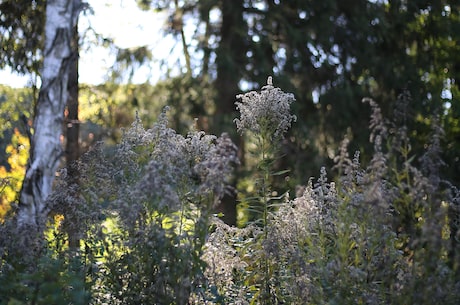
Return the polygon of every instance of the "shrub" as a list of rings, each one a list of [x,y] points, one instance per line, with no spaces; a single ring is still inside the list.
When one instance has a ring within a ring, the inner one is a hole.
[[[252,170],[256,188],[252,197],[246,198],[257,219],[242,228],[230,227],[213,215],[213,209],[229,188],[228,183],[237,160],[235,146],[225,134],[218,137],[194,130],[184,137],[168,127],[166,108],[152,128],[146,130],[138,118],[124,133],[120,144],[113,148],[100,143],[69,168],[63,169],[48,203],[52,213],[47,223],[40,223],[37,231],[17,231],[13,221],[8,219],[0,226],[0,304],[434,304],[456,304],[460,290],[460,199],[460,191],[442,178],[441,143],[443,132],[438,126],[436,115],[432,119],[433,132],[422,157],[412,154],[408,127],[410,96],[404,93],[397,101],[393,118],[384,118],[377,103],[370,99],[363,100],[371,106],[370,139],[375,151],[368,164],[362,166],[359,151],[350,157],[346,137],[335,159],[332,171],[322,168],[317,179],[311,178],[291,199],[288,194],[277,195],[272,183],[274,178],[288,171],[273,171],[285,133],[296,118],[289,112],[294,96],[274,87],[270,77],[263,89],[238,96],[237,107],[242,115],[235,120],[238,130],[253,142],[253,156],[258,160]]]
[[[442,132],[434,119],[432,140],[427,145],[427,151],[414,166],[415,156],[410,155],[410,141],[405,123],[408,118],[401,110],[407,110],[410,97],[406,94],[398,98],[395,116],[391,121],[383,118],[378,104],[369,99],[363,100],[371,105],[370,140],[374,147],[374,154],[368,166],[361,167],[358,151],[350,160],[346,138],[335,160],[338,176],[334,182],[329,182],[324,167],[317,181],[311,180],[295,199],[286,201],[268,212],[261,228],[254,224],[242,229],[231,228],[222,223],[218,224],[208,241],[204,257],[208,264],[208,278],[228,303],[244,304],[429,304],[440,302],[444,304],[455,304],[460,291],[458,239],[459,191],[439,176],[443,164],[440,157],[440,140]],[[260,103],[260,95],[254,93],[247,95],[246,104]],[[261,192],[258,196],[267,207],[267,193]],[[265,129],[252,129],[263,135]],[[241,129],[241,121],[236,121]]]

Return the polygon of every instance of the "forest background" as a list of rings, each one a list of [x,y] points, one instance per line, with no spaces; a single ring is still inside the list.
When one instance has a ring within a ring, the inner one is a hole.
[[[74,50],[94,44],[105,46],[115,52],[116,59],[106,81],[100,85],[78,84],[78,76],[69,82],[70,99],[66,106],[62,142],[65,147],[62,165],[76,160],[98,141],[114,144],[120,142],[123,127],[128,127],[139,117],[146,126],[152,126],[166,105],[171,106],[169,114],[170,126],[182,135],[194,128],[218,135],[226,131],[239,148],[240,163],[233,182],[239,197],[226,196],[216,212],[222,212],[225,223],[242,227],[257,217],[248,210],[251,193],[255,186],[251,170],[257,162],[250,153],[250,139],[236,133],[233,120],[238,116],[235,106],[236,94],[261,87],[270,75],[278,87],[294,94],[296,101],[291,108],[297,118],[296,123],[283,140],[280,153],[283,157],[275,161],[276,170],[291,169],[289,173],[275,177],[273,183],[279,195],[303,185],[323,167],[332,168],[344,137],[348,138],[350,151],[359,150],[362,164],[370,163],[376,148],[369,141],[369,105],[362,103],[363,98],[370,97],[378,103],[384,117],[391,117],[402,97],[406,98],[404,123],[411,141],[410,155],[423,155],[435,127],[441,127],[440,155],[445,165],[440,168],[440,176],[454,185],[460,185],[460,106],[459,97],[460,57],[460,5],[454,0],[430,1],[378,1],[360,0],[338,1],[253,1],[249,0],[137,1],[140,10],[155,10],[167,16],[163,30],[165,36],[173,37],[180,47],[180,59],[173,63],[164,61],[154,84],[147,78],[143,84],[133,81],[140,69],[155,60],[155,52],[152,46],[141,45],[130,48],[119,48],[111,39],[94,32],[91,28],[75,29]],[[45,1],[0,1],[0,29],[1,33],[0,68],[10,67],[13,71],[31,76],[32,82],[27,88],[0,87],[0,159],[1,197],[0,216],[4,217],[18,202],[23,178],[26,171],[31,128],[37,103],[43,57]],[[90,15],[91,7],[85,4],[81,13]],[[421,162],[418,158],[409,161],[416,167]],[[78,74],[78,55],[73,66]],[[340,172],[329,171],[329,176],[335,176]]]
[[[235,96],[244,90],[252,89],[263,83],[268,75],[273,75],[278,85],[288,92],[293,92],[297,100],[294,110],[299,119],[283,146],[285,158],[281,167],[294,168],[289,177],[291,191],[317,173],[322,166],[330,165],[341,140],[346,134],[351,140],[351,150],[360,150],[365,161],[371,150],[367,141],[368,108],[360,102],[363,97],[373,97],[388,115],[400,93],[407,92],[411,95],[410,112],[414,120],[410,128],[415,152],[422,149],[430,130],[431,114],[437,113],[445,133],[443,140],[443,158],[448,166],[443,168],[443,174],[455,184],[459,183],[460,164],[459,155],[459,106],[457,102],[459,69],[459,5],[451,1],[347,1],[207,1],[138,1],[139,9],[157,11],[168,16],[162,32],[177,39],[181,55],[175,63],[164,61],[158,83],[152,84],[148,78],[141,84],[131,82],[139,68],[155,59],[154,46],[143,45],[126,49],[117,47],[109,38],[100,36],[89,27],[79,30],[79,45],[88,48],[95,44],[106,46],[116,54],[116,61],[108,73],[107,81],[101,85],[79,84],[79,154],[98,140],[117,142],[120,135],[119,128],[131,124],[136,111],[148,126],[166,104],[173,107],[171,125],[182,133],[188,130],[196,117],[200,128],[215,134],[232,131],[232,119],[236,117]],[[23,120],[33,120],[33,107],[37,99],[40,70],[44,3],[39,1],[14,4],[2,0],[2,68],[9,67],[19,73],[28,74],[37,81],[28,88],[15,89],[2,86],[1,129],[2,178],[8,177],[17,190],[20,184],[26,154],[22,153],[22,162],[14,157],[26,143],[27,127]],[[2,211],[8,210],[10,196],[2,202]],[[242,139],[233,134],[233,139],[243,150]],[[240,181],[240,188],[249,187]],[[89,6],[83,13],[91,14]]]

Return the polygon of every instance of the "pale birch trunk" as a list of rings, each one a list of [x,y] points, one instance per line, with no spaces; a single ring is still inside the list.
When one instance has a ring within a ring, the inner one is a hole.
[[[67,100],[68,73],[70,58],[72,54],[71,44],[73,32],[81,6],[81,0],[49,0],[47,3],[46,14],[44,56],[43,68],[41,76],[42,85],[39,93],[34,120],[29,161],[20,196],[20,201],[17,213],[18,227],[29,226],[35,227],[44,221],[49,211],[46,205],[46,200],[52,189],[53,181],[63,153],[61,138],[63,127],[64,110]]]

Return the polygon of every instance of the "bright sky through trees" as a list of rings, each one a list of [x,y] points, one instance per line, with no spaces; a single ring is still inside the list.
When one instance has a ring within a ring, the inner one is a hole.
[[[115,59],[114,51],[102,46],[95,46],[92,42],[95,38],[91,31],[87,31],[90,25],[94,30],[94,32],[104,37],[113,39],[117,47],[128,48],[145,45],[152,49],[154,61],[147,66],[141,67],[134,76],[133,81],[139,83],[147,81],[156,82],[160,76],[159,61],[170,57],[170,51],[174,46],[174,40],[169,37],[163,37],[162,29],[166,18],[164,14],[140,10],[135,1],[123,0],[114,1],[106,0],[87,0],[94,11],[94,16],[88,12],[80,14],[79,29],[82,36],[86,30],[87,32],[83,40],[84,44],[81,48],[79,65],[80,83],[98,84],[104,82],[108,77],[107,71],[112,65]],[[8,69],[0,71],[0,83],[16,87],[21,87],[28,84],[30,76],[21,76]]]

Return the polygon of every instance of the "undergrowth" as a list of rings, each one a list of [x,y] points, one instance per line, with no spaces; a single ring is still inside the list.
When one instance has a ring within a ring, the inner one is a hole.
[[[278,195],[272,184],[273,177],[285,174],[288,170],[274,171],[274,165],[285,133],[296,119],[289,111],[294,97],[273,86],[271,77],[262,90],[238,96],[237,107],[242,116],[235,120],[239,131],[253,143],[253,155],[258,161],[253,171],[256,188],[248,206],[258,217],[241,229],[225,225],[212,211],[224,194],[230,190],[229,184],[234,166],[238,164],[236,148],[227,135],[217,137],[194,130],[184,137],[168,127],[166,108],[152,128],[145,130],[139,118],[124,133],[121,143],[112,149],[101,142],[69,168],[61,170],[54,192],[47,201],[52,213],[35,231],[18,230],[12,216],[0,226],[0,304],[381,304],[457,304],[460,293],[460,198],[458,189],[442,178],[441,143],[443,132],[435,115],[432,119],[432,134],[421,157],[411,151],[408,109],[412,101],[406,92],[395,103],[393,117],[384,118],[378,104],[370,99],[363,100],[371,106],[370,141],[375,149],[368,165],[361,164],[360,152],[349,153],[346,136],[334,160],[334,169],[321,169],[318,178],[311,178],[292,199],[288,194]]]

